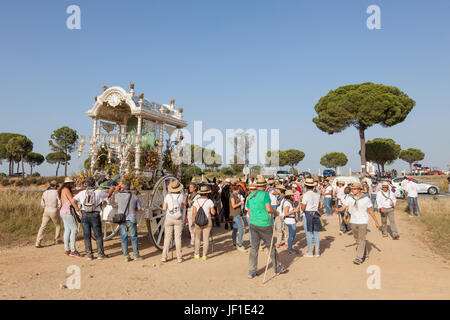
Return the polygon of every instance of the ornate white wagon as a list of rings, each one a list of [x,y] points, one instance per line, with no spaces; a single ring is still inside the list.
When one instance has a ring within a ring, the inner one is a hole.
[[[182,139],[181,129],[188,125],[182,118],[182,108],[176,110],[173,98],[169,104],[160,104],[145,98],[143,93],[136,95],[132,82],[129,91],[117,86],[108,88],[104,85],[102,94],[95,97],[94,106],[85,113],[93,120],[93,132],[89,139],[90,170],[94,171],[95,165],[101,155],[107,154],[107,163],[115,161],[120,175],[139,174],[153,185],[151,191],[143,191],[139,196],[145,212],[137,216],[138,223],[145,220],[150,238],[158,249],[162,250],[164,237],[164,226],[165,214],[162,210],[163,200],[167,192],[167,187],[171,182],[180,178],[179,169],[172,172],[163,170],[163,150],[166,143],[166,149],[181,148],[180,143]],[[118,225],[110,222],[102,216],[104,240],[111,239],[118,231]],[[82,136],[79,145],[79,156],[83,153],[86,137]],[[146,166],[154,159],[155,166]],[[142,159],[146,154],[150,154],[149,159]],[[171,159],[176,162],[182,159]]]

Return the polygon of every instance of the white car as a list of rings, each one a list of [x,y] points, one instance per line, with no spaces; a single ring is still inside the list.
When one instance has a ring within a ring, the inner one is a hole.
[[[292,174],[288,171],[284,170],[278,170],[275,175],[276,176],[277,176],[281,179],[283,179],[287,177],[290,177],[291,175]]]
[[[425,194],[429,194],[434,195],[439,193],[440,189],[438,185],[429,183],[421,182],[415,179],[412,180],[417,184],[417,189],[418,193]],[[397,191],[404,193],[404,191],[402,187],[401,188],[401,183],[404,179],[408,179],[405,177],[397,177],[392,180],[392,184],[396,189],[396,194],[397,196]]]

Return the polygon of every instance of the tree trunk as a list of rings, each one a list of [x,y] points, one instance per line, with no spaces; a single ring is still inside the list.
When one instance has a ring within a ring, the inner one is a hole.
[[[58,162],[56,170],[56,176],[58,176],[58,169],[59,171],[60,162]]]
[[[16,172],[19,173],[20,161],[18,161],[17,164],[17,168]]]
[[[23,156],[22,157],[21,155],[21,161],[22,173],[22,177],[23,179],[25,174],[24,171]]]
[[[381,170],[380,165],[381,164],[377,163],[378,172],[378,176],[382,175],[381,174]]]
[[[383,177],[385,174],[385,164],[383,163],[381,164],[382,172]]]
[[[361,156],[361,171],[363,175],[366,175],[367,171],[366,166],[366,155],[365,136],[365,129],[360,123],[359,134],[360,138]]]
[[[32,175],[33,167],[30,163],[30,177]]]
[[[9,159],[9,175],[11,176],[13,173],[13,160],[11,159]]]
[[[64,173],[66,177],[67,175],[67,150],[65,150],[65,170]]]
[[[410,170],[410,174],[412,174],[412,163],[409,163]]]

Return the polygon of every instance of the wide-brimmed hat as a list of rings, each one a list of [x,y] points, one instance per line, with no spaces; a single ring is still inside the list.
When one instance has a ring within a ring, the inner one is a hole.
[[[305,181],[305,185],[310,187],[314,187],[314,180],[311,178],[307,178]]]
[[[336,183],[337,184],[344,184],[345,186],[345,182],[341,180],[337,180]]]
[[[351,188],[354,189],[358,189],[356,188],[362,189],[362,187],[361,183],[357,182],[355,182],[351,184]]]
[[[282,184],[278,184],[274,187],[277,189],[285,191],[286,189],[286,187]]]
[[[196,192],[199,194],[206,194],[211,193],[211,191],[209,187],[205,185],[202,185],[199,191]]]
[[[56,186],[57,184],[58,183],[54,180],[52,180],[52,182],[51,180],[49,184],[52,186]]]
[[[74,182],[73,178],[69,176],[70,177],[65,177],[64,182],[65,183],[73,183]]]
[[[168,191],[171,192],[175,192],[173,193],[179,192],[183,189],[183,185],[178,181],[176,180],[172,182],[168,187]]]
[[[285,197],[290,196],[294,196],[294,192],[291,190],[286,190],[286,192],[284,194]]]
[[[389,187],[389,183],[385,181],[385,182],[382,183],[382,187],[386,187],[385,186]]]
[[[230,178],[226,178],[225,181],[225,183],[230,183],[231,185],[231,179]]]
[[[267,184],[273,184],[276,182],[274,180],[270,179],[267,181]]]
[[[258,175],[256,180],[255,185],[258,187],[262,187],[267,185],[267,183],[262,175]]]
[[[248,187],[250,191],[251,190],[256,189],[256,185],[252,184],[251,183]]]

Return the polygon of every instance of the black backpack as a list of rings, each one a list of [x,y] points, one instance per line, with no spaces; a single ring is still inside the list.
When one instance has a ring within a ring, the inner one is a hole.
[[[201,227],[206,226],[208,223],[208,218],[203,208],[202,207],[208,200],[207,198],[204,203],[200,206],[195,217],[195,224]],[[198,199],[197,202],[198,204]]]

